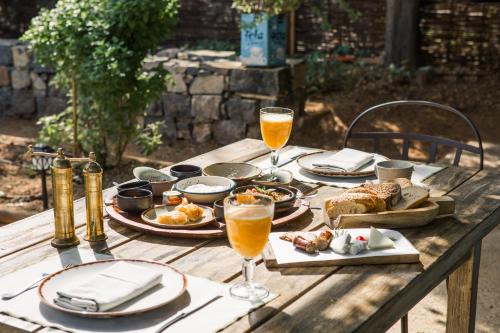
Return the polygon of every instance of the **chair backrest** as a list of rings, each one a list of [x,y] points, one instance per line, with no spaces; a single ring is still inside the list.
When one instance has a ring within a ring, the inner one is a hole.
[[[478,130],[472,121],[463,113],[451,107],[432,102],[424,101],[409,101],[404,100],[380,104],[372,107],[364,111],[357,116],[350,125],[344,137],[344,146],[346,148],[350,139],[367,139],[373,141],[374,152],[379,152],[381,139],[403,140],[402,153],[401,159],[408,160],[408,153],[410,145],[412,141],[417,141],[430,143],[428,163],[433,163],[436,159],[438,145],[442,145],[456,148],[453,164],[458,167],[463,150],[479,155],[480,169],[483,170],[483,160],[484,156],[481,138]],[[383,109],[395,107],[407,107],[410,106],[419,106],[437,109],[455,114],[465,121],[472,131],[479,146],[474,146],[463,142],[442,137],[423,134],[394,132],[356,132],[352,130],[360,120],[369,114]]]

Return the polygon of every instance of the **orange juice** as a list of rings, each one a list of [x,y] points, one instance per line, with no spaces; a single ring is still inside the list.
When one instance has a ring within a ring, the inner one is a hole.
[[[259,255],[263,250],[267,242],[271,228],[272,214],[266,207],[243,207],[236,209],[225,217],[228,236],[232,248],[245,258],[252,258]]]
[[[265,143],[268,147],[273,150],[277,150],[283,147],[287,142],[290,136],[292,125],[293,118],[290,114],[270,113],[261,114],[260,123],[262,136]]]

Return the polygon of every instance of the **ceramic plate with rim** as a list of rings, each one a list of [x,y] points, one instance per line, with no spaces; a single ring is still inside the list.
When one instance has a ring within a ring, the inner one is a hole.
[[[111,260],[98,261],[80,264],[60,271],[50,275],[42,282],[38,288],[38,292],[41,302],[50,307],[57,310],[85,317],[100,318],[106,318],[126,316],[143,313],[163,306],[173,301],[185,292],[187,285],[187,280],[184,274],[169,265],[157,262],[143,260],[125,259],[115,259]],[[96,274],[110,267],[119,261],[124,261],[136,265],[162,272],[163,276],[161,283],[142,294],[106,312],[91,312],[72,310],[62,307],[54,303],[53,299],[57,297],[57,290],[65,289],[74,285],[80,281],[84,281],[89,279]]]
[[[160,228],[177,229],[193,229],[202,227],[207,225],[211,223],[215,218],[214,214],[212,209],[206,206],[198,205],[200,207],[204,210],[204,216],[198,220],[193,222],[189,222],[186,224],[179,225],[173,224],[161,224],[156,221],[157,216],[163,213],[173,211],[175,210],[175,206],[171,205],[162,205],[146,210],[141,216],[142,220],[147,224]]]
[[[375,164],[380,161],[389,160],[385,157],[377,154],[374,155],[374,159],[370,162],[361,167],[358,171],[344,172],[332,169],[315,167],[313,164],[320,164],[325,163],[325,159],[326,160],[336,153],[336,151],[325,151],[321,152],[316,152],[309,154],[303,156],[297,159],[298,165],[304,170],[310,173],[322,176],[337,178],[341,177],[349,178],[364,177],[371,176],[375,175]]]
[[[262,170],[258,167],[248,163],[223,162],[221,163],[215,163],[208,166],[203,169],[203,174],[209,176],[216,176],[225,177],[233,180],[241,185],[248,182],[253,179],[257,177],[261,174]]]

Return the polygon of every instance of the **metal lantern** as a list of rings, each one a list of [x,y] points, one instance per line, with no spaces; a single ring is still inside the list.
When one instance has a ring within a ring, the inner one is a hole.
[[[41,176],[42,187],[43,207],[45,210],[48,209],[48,196],[46,182],[46,176],[47,170],[49,170],[52,164],[53,158],[54,157],[46,156],[32,155],[31,160],[32,158],[32,163],[33,169],[39,172]],[[44,144],[38,143],[33,146],[33,152],[53,153],[54,151],[52,148]]]

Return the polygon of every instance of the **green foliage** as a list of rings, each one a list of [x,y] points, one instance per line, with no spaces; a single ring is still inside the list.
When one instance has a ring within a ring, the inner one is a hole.
[[[232,7],[243,13],[259,13],[267,15],[278,15],[297,10],[301,5],[310,7],[315,15],[321,19],[322,28],[325,30],[331,29],[331,26],[323,13],[322,13],[315,0],[233,0]],[[347,0],[335,0],[336,4],[347,13],[352,21],[356,21],[361,17],[361,13],[353,8],[348,2]]]
[[[41,129],[39,133],[39,138],[40,142],[52,147],[56,147],[65,142],[71,142],[72,134],[72,126],[71,111],[69,108],[64,111],[58,114],[43,117],[38,120],[37,125],[41,126]]]
[[[143,128],[137,120],[142,117],[147,106],[160,95],[164,89],[168,74],[161,66],[147,73],[142,70],[143,61],[148,54],[154,52],[159,44],[166,36],[176,21],[178,5],[177,0],[59,0],[53,10],[43,9],[31,24],[23,39],[31,43],[37,61],[42,65],[56,69],[57,73],[55,82],[61,89],[69,89],[71,80],[75,79],[77,83],[79,144],[84,152],[94,151],[101,162],[109,166],[118,164],[127,145],[142,132]],[[69,113],[65,113],[56,118],[41,119],[41,124],[49,127],[42,129],[41,136],[48,140],[64,142],[62,134],[55,133],[54,128],[65,128],[71,119]],[[57,125],[58,121],[65,125]]]
[[[159,121],[157,122],[151,123],[147,125],[143,132],[138,135],[135,142],[140,148],[142,153],[147,156],[154,152],[162,142],[162,135],[161,130],[164,125],[164,121]]]
[[[296,10],[300,5],[304,1],[300,0],[233,0],[232,7],[243,13],[253,13],[257,12],[264,13],[270,15],[277,15],[291,11]]]
[[[343,84],[347,71],[354,66],[349,63],[345,63],[338,60],[336,56],[340,56],[352,54],[352,51],[348,46],[341,45],[330,51],[321,51],[319,50],[311,52],[306,55],[306,88],[308,93],[311,94],[327,91],[335,88]]]

